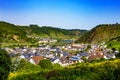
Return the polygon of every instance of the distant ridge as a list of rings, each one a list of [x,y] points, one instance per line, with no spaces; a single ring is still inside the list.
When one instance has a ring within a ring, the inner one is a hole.
[[[57,28],[46,26],[39,27],[41,26],[30,24],[32,25],[26,26],[22,26],[16,25],[2,21],[0,21],[0,41],[3,42],[9,42],[13,41],[14,43],[14,41],[21,42],[31,41],[30,37],[32,37],[34,40],[34,37],[50,38],[66,39],[69,38],[67,39],[78,37],[85,33],[86,31],[85,29],[84,31],[80,30],[76,29],[78,30],[72,30],[72,29],[70,30]]]

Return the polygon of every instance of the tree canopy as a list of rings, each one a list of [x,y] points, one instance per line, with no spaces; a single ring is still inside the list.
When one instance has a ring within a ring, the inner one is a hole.
[[[7,78],[9,74],[11,62],[11,60],[9,56],[5,50],[0,49],[0,80],[7,80]]]
[[[39,62],[39,64],[43,69],[48,69],[52,67],[52,64],[50,60],[46,59],[42,60]]]

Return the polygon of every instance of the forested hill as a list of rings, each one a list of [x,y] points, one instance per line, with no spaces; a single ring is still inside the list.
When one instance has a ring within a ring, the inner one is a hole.
[[[103,42],[104,40],[104,42],[108,41],[112,39],[120,36],[120,24],[116,23],[117,24],[105,24],[99,25],[92,29],[88,32],[80,37],[76,42],[81,42],[94,43]]]
[[[47,26],[43,26],[41,27],[37,25],[21,26],[16,25],[9,23],[1,21],[0,22],[0,41],[8,42],[9,41],[27,41],[29,40],[28,37],[36,37],[51,38],[59,38],[63,39],[66,38],[70,38],[77,37],[83,34],[84,33],[80,31],[82,30],[74,30],[75,33],[76,31],[77,33],[78,34],[74,33],[73,34],[73,30],[69,30],[57,28]]]
[[[27,39],[26,32],[23,30],[18,26],[16,26],[12,24],[4,22],[1,21],[0,24],[0,41],[2,41],[6,42],[14,40],[17,41],[22,40],[26,40]]]

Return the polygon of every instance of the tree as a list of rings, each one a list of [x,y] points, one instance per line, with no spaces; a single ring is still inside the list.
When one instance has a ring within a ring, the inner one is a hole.
[[[119,53],[116,54],[116,57],[120,57],[120,48],[118,48]]]
[[[17,67],[18,71],[19,70],[26,66],[27,64],[28,66],[29,61],[28,63],[25,59],[21,59],[18,64]]]
[[[114,48],[112,48],[112,51],[115,52],[117,50]]]
[[[0,80],[7,80],[7,78],[9,74],[11,64],[11,60],[8,54],[5,50],[0,49]]]
[[[27,61],[25,59],[21,59],[17,57],[13,59],[12,58],[11,71],[11,72],[16,71],[22,69],[26,64],[27,66]]]
[[[50,69],[52,66],[52,64],[50,60],[46,59],[42,60],[39,62],[39,64],[43,69]]]

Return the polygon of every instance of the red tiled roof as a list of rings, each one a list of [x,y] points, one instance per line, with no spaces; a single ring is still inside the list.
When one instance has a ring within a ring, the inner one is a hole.
[[[44,59],[42,56],[33,56],[32,58],[36,65],[37,64],[40,63],[38,62]]]

